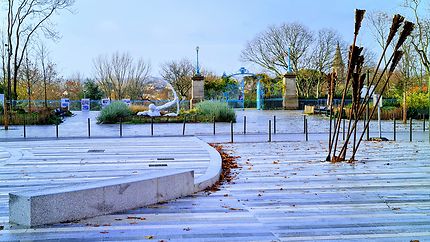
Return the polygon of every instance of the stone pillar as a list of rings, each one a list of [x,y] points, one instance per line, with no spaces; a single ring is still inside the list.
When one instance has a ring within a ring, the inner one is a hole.
[[[196,103],[203,101],[204,99],[204,76],[200,75],[194,75],[192,78],[192,97],[190,103],[190,109],[194,107]]]
[[[296,82],[296,75],[294,74],[288,73],[290,74],[285,74],[283,78],[283,109],[290,110],[296,110],[299,108],[299,104],[298,100]]]

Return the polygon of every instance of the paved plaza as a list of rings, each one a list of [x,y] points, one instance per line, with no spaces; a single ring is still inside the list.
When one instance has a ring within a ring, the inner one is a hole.
[[[30,229],[8,224],[7,193],[23,189],[76,184],[82,182],[128,176],[166,168],[162,166],[150,166],[150,164],[166,164],[168,169],[194,169],[197,177],[204,173],[209,164],[209,156],[195,137],[184,136],[156,137],[69,139],[45,139],[31,140],[13,139],[0,143],[0,170],[2,178],[0,185],[0,224],[5,227],[0,233],[0,241],[178,241],[371,241],[391,241],[430,240],[430,168],[428,161],[430,150],[427,139],[428,132],[423,132],[419,122],[415,123],[414,143],[408,141],[407,125],[399,134],[399,142],[364,142],[358,154],[356,164],[324,162],[327,146],[325,130],[326,118],[311,117],[314,131],[308,142],[304,141],[301,112],[282,112],[258,116],[265,122],[275,114],[280,121],[278,126],[296,130],[290,133],[282,132],[273,136],[276,142],[267,142],[267,133],[258,133],[257,129],[266,125],[254,124],[254,132],[244,135],[238,133],[233,144],[229,143],[228,124],[223,134],[212,136],[210,130],[197,129],[203,134],[197,136],[208,142],[219,142],[229,154],[236,156],[240,168],[232,171],[238,175],[231,183],[223,184],[218,191],[204,192],[165,203],[69,223],[58,224]],[[389,130],[391,122],[384,122],[384,129]],[[239,119],[237,130],[242,126]]]

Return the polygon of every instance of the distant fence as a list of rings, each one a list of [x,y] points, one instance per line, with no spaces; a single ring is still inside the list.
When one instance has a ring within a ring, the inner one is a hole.
[[[132,100],[131,103],[133,105],[139,105],[147,107],[149,104],[153,103],[158,106],[166,103],[170,100],[155,100],[151,101],[145,100]],[[101,100],[90,100],[90,111],[100,111],[102,106],[101,104]],[[81,100],[70,100],[70,111],[81,111]],[[59,108],[61,104],[61,100],[47,100],[47,106],[52,109]],[[185,110],[189,110],[190,106],[190,100],[181,100],[180,103],[180,108]],[[17,100],[14,104],[18,107],[27,108],[28,106],[28,100]],[[43,107],[45,102],[42,100],[31,100],[31,107]],[[176,109],[176,105],[170,109]]]
[[[257,105],[255,100],[236,100],[230,99],[232,100],[221,99],[220,101],[227,102],[228,105],[233,108],[256,108]],[[275,110],[284,108],[282,107],[283,99],[281,98],[269,98],[267,99],[262,99],[261,105],[263,110]],[[313,99],[304,99],[302,98],[298,100],[299,102],[299,109],[303,110],[305,106],[326,106],[327,98]],[[151,103],[153,103],[158,106],[166,103],[170,100],[131,100],[131,105],[140,105],[146,107]],[[70,111],[81,111],[81,100],[70,100]],[[90,111],[101,111],[101,100],[90,100]],[[53,108],[59,108],[61,104],[61,100],[47,100],[48,107]],[[180,109],[185,110],[190,110],[190,100],[180,100]],[[15,102],[16,106],[24,108],[28,108],[28,100],[19,100]],[[34,107],[44,107],[44,100],[32,100],[30,104]],[[392,105],[398,101],[395,99],[383,99],[384,105]],[[334,106],[339,106],[341,101],[340,99],[334,99]],[[347,105],[352,103],[352,99],[348,99],[344,102]],[[174,106],[170,109],[173,111],[177,108]]]

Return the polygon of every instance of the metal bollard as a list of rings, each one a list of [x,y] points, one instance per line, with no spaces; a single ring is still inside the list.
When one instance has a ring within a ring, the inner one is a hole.
[[[88,126],[87,124],[88,129],[87,127],[88,134],[88,138],[92,137],[91,136],[91,131],[90,122],[90,118],[88,118],[87,122]]]
[[[303,133],[306,133],[306,115],[304,115],[303,124]]]
[[[60,125],[56,124],[56,137],[58,140],[59,136],[59,126]]]
[[[217,134],[216,133],[216,124],[215,117],[213,117],[213,135]]]
[[[186,123],[186,118],[184,118],[183,124],[182,135],[184,136],[185,135]]]
[[[244,116],[244,121],[243,125],[244,123],[243,129],[243,133],[246,134],[246,127],[247,123],[246,116]]]
[[[396,141],[396,119],[394,115],[393,124],[393,140]]]
[[[306,118],[305,123],[305,128],[306,126],[305,133],[306,141],[310,140],[308,138],[308,122],[306,121],[308,121]]]
[[[274,121],[273,128],[273,133],[276,134],[276,116],[273,117]]]
[[[271,132],[272,134],[271,127],[271,120],[268,120],[268,142],[271,142],[272,140],[272,139]]]
[[[345,120],[347,119],[343,119],[343,140],[345,140],[346,125],[346,121]]]
[[[120,137],[124,136],[123,135],[123,133],[122,130],[123,132],[122,127],[122,118],[120,118],[119,127]]]
[[[368,120],[369,124],[366,130],[366,136],[368,142],[370,139],[370,135],[369,131],[370,127],[370,116],[369,118],[370,112],[369,102],[368,104],[367,102],[366,113],[366,120],[367,122]]]
[[[427,131],[426,130],[426,121],[424,113],[423,115],[423,132]]]
[[[151,117],[151,136],[155,135],[154,134],[154,119],[155,118]]]
[[[26,117],[24,114],[24,118],[23,131],[23,135],[25,139],[26,137]]]
[[[233,125],[233,121],[230,122],[231,126],[230,124],[231,128],[230,126],[231,142],[232,143],[234,143],[234,132]]]
[[[412,131],[412,118],[410,118],[410,141],[411,143],[413,139],[412,134],[413,136]]]

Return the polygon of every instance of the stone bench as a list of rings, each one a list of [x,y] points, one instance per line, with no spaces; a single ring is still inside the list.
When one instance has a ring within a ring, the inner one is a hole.
[[[21,225],[33,227],[48,224],[71,221],[133,209],[189,195],[195,193],[194,175],[194,171],[191,170],[187,171],[171,171],[159,172],[148,175],[133,176],[88,183],[77,184],[66,187],[61,187],[38,190],[9,193],[9,210],[10,222]]]

